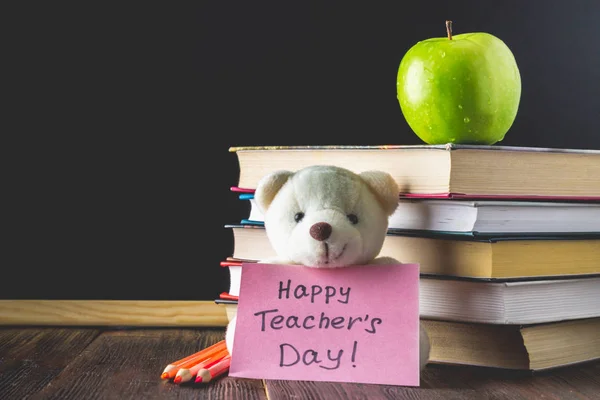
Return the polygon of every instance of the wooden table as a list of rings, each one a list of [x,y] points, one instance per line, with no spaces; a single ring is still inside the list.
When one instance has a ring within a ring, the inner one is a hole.
[[[483,368],[429,365],[422,375],[420,388],[394,386],[284,381],[268,381],[222,377],[208,384],[191,384],[177,385],[159,378],[165,365],[222,339],[224,335],[224,328],[172,329],[111,329],[32,327],[5,327],[0,329],[0,398],[4,400],[19,399],[261,399],[267,400],[288,399],[445,399],[600,399],[600,361],[536,374],[501,371]]]

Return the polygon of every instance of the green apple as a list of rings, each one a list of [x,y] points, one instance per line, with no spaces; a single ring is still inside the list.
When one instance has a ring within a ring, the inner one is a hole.
[[[404,55],[398,68],[397,81],[397,95],[402,113],[411,128],[421,140],[429,144],[455,143],[460,144],[493,144],[502,140],[514,121],[518,110],[521,93],[521,80],[519,70],[513,54],[504,42],[491,34],[482,32],[459,34],[452,37],[450,21],[447,21],[447,37],[429,39],[418,42]]]

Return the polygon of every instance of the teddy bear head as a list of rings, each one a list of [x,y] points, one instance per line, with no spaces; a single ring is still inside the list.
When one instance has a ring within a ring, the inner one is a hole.
[[[270,242],[278,257],[299,264],[316,267],[337,267],[362,264],[367,264],[379,254],[384,241],[388,226],[388,218],[395,210],[398,204],[399,188],[389,173],[378,171],[368,171],[358,174],[343,168],[324,165],[314,165],[295,172],[287,171],[277,171],[269,174],[262,178],[256,187],[255,200],[265,217],[265,228]]]

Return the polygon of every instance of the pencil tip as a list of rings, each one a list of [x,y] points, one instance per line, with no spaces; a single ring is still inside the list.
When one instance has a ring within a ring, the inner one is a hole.
[[[180,376],[176,376],[174,379],[174,383],[178,384],[181,383],[182,379],[182,377]]]
[[[161,375],[161,379],[167,379],[169,378],[169,374],[167,372],[163,372]]]
[[[197,376],[195,382],[196,383],[201,383],[202,381],[202,376]]]

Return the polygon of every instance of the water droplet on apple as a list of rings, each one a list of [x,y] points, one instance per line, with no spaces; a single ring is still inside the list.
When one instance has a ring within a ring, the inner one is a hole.
[[[442,58],[444,58],[446,54],[443,50],[440,54]]]
[[[462,110],[463,108],[463,106],[459,104],[458,107],[458,108]]]
[[[463,121],[466,123],[469,123],[470,122],[470,118],[468,117],[464,117]]]
[[[456,139],[457,138],[450,138],[449,141],[453,143]]]

